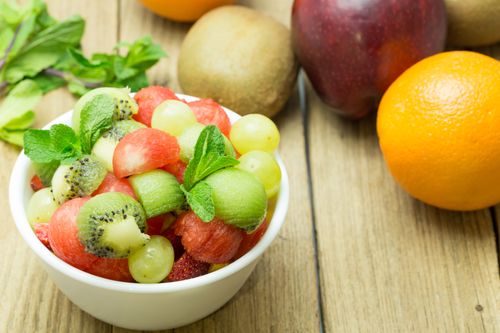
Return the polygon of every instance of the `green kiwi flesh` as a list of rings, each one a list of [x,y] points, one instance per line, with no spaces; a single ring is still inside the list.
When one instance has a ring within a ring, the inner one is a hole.
[[[115,122],[112,128],[101,136],[94,145],[92,149],[92,155],[96,157],[99,161],[103,163],[107,170],[111,172],[113,171],[113,157],[114,151],[118,143],[125,135],[134,131],[138,129],[146,127],[145,125],[136,121],[132,120],[124,120]]]
[[[122,120],[129,119],[134,114],[138,113],[138,106],[134,99],[129,96],[130,90],[127,88],[116,88],[104,87],[102,88],[98,88],[90,91],[81,97],[77,102],[74,109],[72,117],[72,125],[76,133],[79,133],[80,127],[80,114],[85,105],[94,97],[101,94],[107,94],[114,98],[115,102],[115,109],[114,120]]]
[[[82,197],[90,195],[99,187],[106,175],[107,171],[103,164],[90,155],[84,155],[70,165],[60,165],[55,172],[52,178],[52,189],[54,198],[57,203],[61,204],[66,201],[78,197]]]
[[[214,202],[216,217],[222,219],[225,223],[230,224],[248,231],[252,231],[258,227],[265,217],[267,209],[267,196],[264,188],[261,182],[253,175],[246,171],[235,168],[229,168],[218,171],[208,177],[204,180],[212,187],[212,198]]]
[[[78,235],[80,240],[85,247],[86,251],[100,257],[111,258],[126,258],[134,250],[146,244],[150,237],[143,233],[145,229],[146,219],[144,211],[140,204],[128,195],[117,192],[108,192],[96,196],[87,201],[81,208],[77,218]]]
[[[131,176],[129,180],[136,194],[146,213],[147,218],[149,218],[180,209],[185,205],[185,197],[175,176],[163,170],[154,170],[142,174]]]

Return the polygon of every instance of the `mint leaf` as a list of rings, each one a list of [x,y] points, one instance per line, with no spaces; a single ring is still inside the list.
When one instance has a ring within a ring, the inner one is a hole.
[[[56,124],[51,127],[50,130],[45,130],[29,129],[24,135],[24,153],[34,162],[42,164],[49,164],[54,162],[71,161],[81,156],[81,151],[78,139],[72,128],[62,124]]]
[[[56,150],[52,147],[50,133],[48,130],[41,130],[31,129],[26,131],[24,135],[24,151],[25,155],[29,157],[33,161],[39,163],[48,163],[54,160],[58,160],[60,156]]]
[[[103,133],[112,127],[114,110],[115,108],[115,101],[110,95],[101,94],[93,97],[90,101],[86,103],[81,112],[80,129],[80,138],[82,150],[83,153],[90,153],[92,148],[95,143]]]
[[[0,107],[0,128],[7,126],[17,129],[21,129],[18,122],[17,126],[16,123],[17,119],[25,117],[24,114],[30,112],[35,106],[41,98],[42,94],[36,83],[30,80],[23,80],[13,88],[5,99]],[[26,125],[27,125],[26,118],[21,121]],[[29,127],[30,125],[24,127],[25,128]]]
[[[184,176],[184,186],[188,191],[200,181],[207,177],[211,174],[221,169],[239,164],[237,160],[232,157],[225,155],[225,149],[224,138],[219,130],[216,126],[210,125],[203,129],[196,143],[193,157],[190,161],[186,169]]]
[[[215,216],[215,208],[214,203],[212,197],[212,189],[209,184],[203,181],[200,181],[188,193],[182,184],[181,188],[185,195],[189,205],[193,211],[201,220],[205,222],[209,222],[213,220]]]
[[[61,160],[70,159],[75,159],[81,156],[81,151],[78,138],[72,128],[66,125],[62,124],[56,124],[51,127],[49,133],[53,149],[58,152]]]
[[[23,136],[25,131],[23,130],[16,130],[0,129],[0,139],[1,139],[12,144],[22,147],[23,145]]]
[[[69,47],[79,45],[82,36],[84,27],[84,22],[82,18],[78,16],[74,16],[62,22],[53,25],[41,31],[33,36],[7,65],[5,71],[5,78],[10,83],[19,81],[26,76],[31,77],[36,75],[44,69],[56,63]]]

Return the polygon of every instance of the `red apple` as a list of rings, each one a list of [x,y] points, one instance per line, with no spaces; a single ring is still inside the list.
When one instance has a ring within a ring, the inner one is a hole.
[[[334,108],[336,112],[351,118],[360,118],[375,109],[380,97],[392,82],[406,69],[421,59],[444,50],[447,24],[445,6],[443,0],[295,0],[292,12],[292,35],[295,51],[314,88],[324,102]]]

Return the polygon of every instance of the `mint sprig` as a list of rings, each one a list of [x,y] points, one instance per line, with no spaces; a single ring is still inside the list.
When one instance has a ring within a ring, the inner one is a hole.
[[[111,128],[113,123],[113,116],[116,105],[115,99],[108,95],[104,94],[100,94],[95,96],[89,101],[86,103],[81,112],[80,121],[80,137],[82,149],[82,152],[87,154],[90,153],[92,148],[95,143],[103,133]]]
[[[24,134],[24,153],[35,163],[50,166],[51,171],[61,164],[69,164],[83,155],[91,152],[93,146],[101,134],[111,128],[115,102],[113,98],[107,95],[102,94],[95,96],[86,103],[81,112],[80,135],[78,136],[71,127],[63,124],[53,124],[49,130],[29,129]],[[45,178],[51,177],[50,173]]]
[[[146,71],[166,55],[161,46],[153,42],[151,36],[144,36],[131,43],[119,42],[110,53],[95,53],[87,57],[81,49],[81,39],[84,32],[85,22],[81,16],[74,16],[60,21],[51,17],[44,0],[33,0],[23,1],[24,5],[19,5],[14,1],[0,0],[0,97],[7,96],[0,108],[0,139],[19,146],[23,146],[23,134],[35,122],[35,115],[32,111],[41,96],[57,88],[66,86],[71,93],[80,96],[92,89],[103,86],[118,87],[129,86],[133,92],[149,85]],[[27,97],[25,104],[13,104],[7,101],[17,99],[14,95],[22,91]]]
[[[209,184],[202,180],[219,170],[239,164],[239,161],[232,157],[225,154],[225,147],[224,138],[219,129],[213,125],[209,125],[203,129],[199,136],[195,146],[193,158],[190,160],[188,165],[184,174],[184,184],[180,186],[186,196],[187,202],[196,215],[205,222],[211,221],[215,216],[215,209],[212,197],[212,190]]]

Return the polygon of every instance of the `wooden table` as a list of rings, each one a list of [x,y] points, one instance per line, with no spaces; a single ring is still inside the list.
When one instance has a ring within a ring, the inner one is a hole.
[[[500,210],[493,208],[471,213],[455,213],[432,208],[412,199],[398,187],[388,173],[378,148],[374,115],[360,122],[346,121],[332,114],[318,99],[306,81],[300,78],[297,91],[285,109],[276,119],[282,134],[281,152],[287,166],[291,182],[290,210],[284,228],[241,291],[223,308],[205,319],[175,332],[351,332],[500,332],[500,287],[498,253],[498,219]],[[0,332],[52,332],[127,332],[91,317],[72,304],[53,284],[18,234],[9,213],[7,191],[10,172],[19,150],[0,142],[0,210],[4,217],[0,223]],[[167,85],[179,90],[175,72],[179,46],[190,25],[173,23],[155,16],[131,0],[110,0],[64,1],[50,0],[49,11],[59,19],[79,12],[87,21],[83,45],[85,52],[108,51],[119,40],[132,40],[150,33],[170,54],[149,73],[153,83]],[[38,110],[38,127],[72,107],[75,99],[65,91],[56,91],[45,97]],[[264,12],[289,25],[291,0],[249,0],[241,2]],[[480,50],[500,58],[500,45]]]

